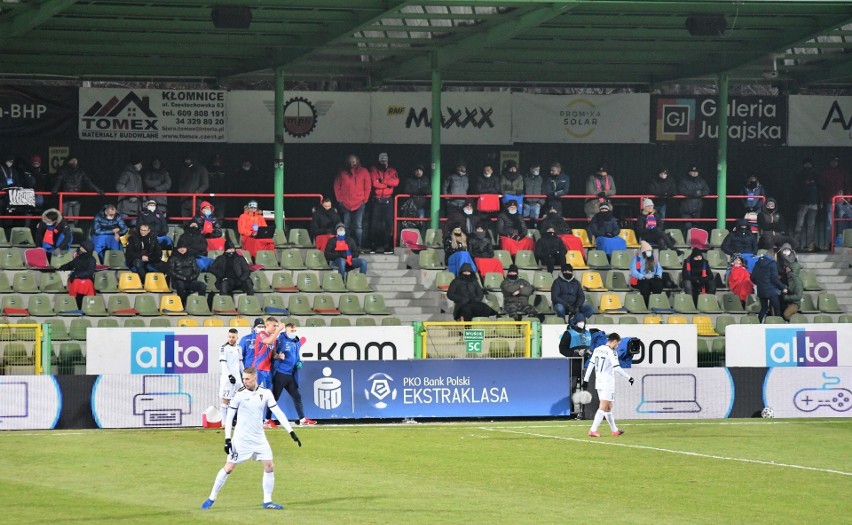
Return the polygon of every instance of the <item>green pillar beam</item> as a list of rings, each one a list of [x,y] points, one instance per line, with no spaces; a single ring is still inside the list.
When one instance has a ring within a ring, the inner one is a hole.
[[[432,177],[431,181],[432,187],[431,211],[430,215],[431,219],[430,224],[430,228],[438,228],[440,224],[441,165],[441,154],[440,156],[442,123],[441,114],[441,91],[442,87],[441,72],[438,68],[434,68],[431,75],[432,79],[431,92],[432,98],[431,119],[431,159]],[[433,53],[433,63],[437,62]]]
[[[76,4],[78,0],[49,0],[42,3],[28,11],[17,14],[10,20],[0,24],[0,41],[6,40],[25,35],[35,28],[48,21],[54,16],[59,14]]]
[[[284,71],[281,69],[275,69],[275,89],[274,100],[275,110],[274,133],[274,202],[275,228],[283,231],[284,227],[284,129]]]
[[[728,91],[728,75],[725,71],[719,74],[719,96],[718,107],[719,109],[717,167],[717,204],[716,209],[717,221],[716,228],[721,229],[726,229],[727,189],[727,153],[728,131],[728,116],[727,109],[729,100]]]

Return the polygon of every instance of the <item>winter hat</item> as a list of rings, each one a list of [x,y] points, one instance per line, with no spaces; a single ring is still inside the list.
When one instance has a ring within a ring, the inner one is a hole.
[[[135,154],[131,154],[130,159],[130,164],[133,165],[140,164],[142,163],[142,159],[139,155],[134,153]]]
[[[42,162],[42,160],[40,156],[38,155],[33,155],[30,160],[31,164],[39,163],[40,165]]]
[[[643,253],[648,251],[652,251],[653,249],[650,244],[646,241],[641,241],[640,244],[640,251]]]
[[[342,223],[338,223],[337,225],[336,223],[335,230],[336,230],[340,228],[344,228],[345,230],[345,225]]]
[[[519,206],[518,205],[517,201],[513,199],[506,201],[506,207],[509,208],[514,206],[515,207]]]
[[[517,266],[515,264],[511,264],[513,265],[510,265],[507,271],[507,274],[518,274],[519,270]]]
[[[644,198],[643,201],[643,208],[648,207],[653,207],[654,205],[653,200],[649,198]]]
[[[149,199],[149,200],[145,202],[146,207],[148,205],[154,204],[152,205],[157,205],[157,201],[153,199]]]
[[[378,158],[378,162],[388,162],[388,154],[384,152],[383,152],[379,154]]]
[[[253,327],[261,326],[265,326],[265,323],[263,319],[259,317],[254,320]]]
[[[580,322],[586,321],[586,317],[581,313],[576,313],[573,317],[573,323],[576,324]]]
[[[691,253],[690,258],[696,258],[694,257],[699,256],[703,257],[704,254],[702,250],[698,248],[693,248]]]
[[[258,205],[257,201],[251,200],[253,201],[249,201],[247,205],[248,208],[252,208],[257,209],[258,207]]]
[[[513,168],[517,168],[517,162],[514,160],[510,160],[512,159],[505,161],[505,168],[508,169]]]

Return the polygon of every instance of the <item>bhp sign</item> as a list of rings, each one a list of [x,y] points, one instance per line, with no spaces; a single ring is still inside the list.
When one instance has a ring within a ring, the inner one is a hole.
[[[208,373],[207,352],[207,335],[176,334],[172,332],[133,332],[131,336],[130,366],[132,374],[204,374]]]
[[[765,334],[766,362],[768,366],[806,367],[810,366],[827,367],[834,367],[838,365],[837,340],[837,332],[828,330],[824,331],[783,328],[785,329],[767,329]]]

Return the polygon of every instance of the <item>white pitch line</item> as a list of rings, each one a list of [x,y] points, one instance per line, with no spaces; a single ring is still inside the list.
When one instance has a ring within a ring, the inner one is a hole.
[[[694,452],[674,450],[648,446],[602,441],[593,438],[587,439],[548,435],[529,432],[523,432],[509,429],[491,428],[484,428],[483,426],[482,430],[532,436],[537,437],[576,442],[600,445],[604,445],[636,449],[645,450],[712,459],[764,465],[778,467],[783,467],[848,476],[852,476],[852,472],[850,472],[791,464],[779,463],[775,462],[706,454]]]

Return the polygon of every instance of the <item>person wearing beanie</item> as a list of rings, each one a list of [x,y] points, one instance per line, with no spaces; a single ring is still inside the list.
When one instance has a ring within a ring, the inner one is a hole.
[[[752,256],[757,253],[758,246],[757,237],[752,231],[745,219],[737,219],[734,227],[728,235],[724,239],[720,247],[723,252],[729,256],[736,254],[742,254],[745,262]]]
[[[340,207],[340,212],[342,216],[342,221],[350,235],[359,245],[363,245],[363,221],[366,205],[370,198],[372,190],[372,180],[369,171],[361,165],[359,157],[353,154],[347,157],[345,167],[340,170],[333,184],[335,198]]]
[[[196,260],[196,256],[190,250],[191,239],[184,234],[177,240],[177,246],[172,252],[168,260],[167,274],[171,285],[181,300],[185,309],[188,297],[193,292],[203,296],[206,292],[206,283],[198,280],[201,269]],[[208,297],[208,308],[212,302],[212,292]]]
[[[497,232],[499,236],[500,248],[509,252],[512,257],[520,250],[534,250],[535,244],[534,240],[529,236],[529,232],[518,210],[518,205],[516,200],[510,200],[506,202],[505,209],[498,215],[497,226]]]
[[[315,246],[321,251],[325,251],[326,243],[335,235],[337,224],[342,223],[342,219],[336,208],[333,207],[332,199],[328,196],[323,197],[320,207],[313,208],[310,228],[310,232],[314,239]]]
[[[45,250],[48,261],[50,261],[53,254],[69,250],[73,239],[73,234],[71,226],[64,220],[59,210],[53,208],[43,211],[41,221],[37,224],[35,239],[36,246],[43,248]]]
[[[605,202],[611,196],[616,194],[616,186],[613,178],[608,172],[607,167],[602,165],[597,168],[595,173],[587,178],[585,189],[585,193],[595,197],[587,200],[584,209],[586,216],[590,219],[600,211],[600,205]]]
[[[177,191],[181,193],[199,194],[208,192],[210,188],[209,174],[206,168],[202,165],[197,163],[194,155],[190,153],[184,156],[184,165],[180,175]],[[181,197],[181,218],[192,217],[194,214],[192,197]]]
[[[117,178],[115,188],[119,195],[116,208],[118,212],[122,217],[131,227],[135,225],[141,208],[140,203],[143,193],[143,186],[141,173],[142,165],[142,159],[137,155],[131,155],[129,163],[124,168]]]
[[[148,168],[142,174],[143,185],[148,199],[152,199],[156,202],[157,210],[165,216],[167,212],[168,197],[159,195],[170,191],[172,187],[172,180],[170,174],[162,165],[161,160],[155,156],[150,159]]]
[[[241,254],[237,254],[235,249],[228,238],[225,242],[225,251],[215,259],[209,268],[209,272],[213,274],[217,278],[216,283],[220,295],[226,295],[233,296],[233,292],[238,289],[243,291],[250,296],[254,295],[253,282],[251,278],[251,270],[246,260]]]
[[[559,277],[554,280],[551,289],[551,301],[555,312],[558,317],[563,318],[567,323],[568,318],[576,314],[581,313],[586,319],[591,318],[594,314],[594,308],[585,301],[585,295],[579,282],[575,276],[572,264],[565,264],[562,268]]]
[[[412,176],[405,179],[402,184],[401,193],[409,195],[412,203],[416,211],[416,218],[427,218],[427,197],[431,196],[431,179],[426,173],[425,169],[422,165],[418,165],[414,168]]]
[[[647,307],[651,293],[658,294],[663,292],[662,268],[659,262],[655,257],[653,249],[647,241],[640,241],[640,248],[631,260],[630,269],[630,285],[635,289],[639,291],[643,298]]]
[[[324,254],[327,260],[338,272],[345,280],[348,272],[357,269],[366,276],[367,270],[367,262],[360,258],[361,251],[356,239],[349,235],[344,223],[337,223],[334,236],[326,243]]]
[[[569,388],[569,394],[580,390],[582,382],[582,372],[584,363],[591,354],[592,346],[592,335],[586,324],[586,316],[581,313],[576,313],[568,319],[566,328],[560,340],[559,347],[560,354],[569,359],[570,377],[573,381]],[[584,419],[583,404],[575,401],[573,407],[573,413],[578,420]]]
[[[657,174],[651,178],[648,190],[656,199],[655,206],[656,214],[659,221],[664,221],[666,217],[668,203],[670,198],[678,194],[677,185],[674,179],[670,177],[668,169],[664,167],[659,170]]]
[[[475,259],[490,259],[494,258],[494,250],[491,238],[485,228],[484,224],[477,224],[472,235],[468,239],[468,250],[476,263],[475,266],[482,272],[481,264]],[[499,272],[503,273],[502,264],[499,268]]]
[[[380,153],[378,160],[378,165],[371,168],[370,175],[372,185],[371,204],[370,237],[373,253],[393,254],[393,246],[394,242],[392,238],[394,209],[393,204],[393,194],[400,182],[397,170],[389,165],[389,158],[387,153]]]
[[[693,297],[693,302],[697,304],[698,296],[703,293],[710,295],[714,295],[716,290],[715,281],[715,277],[710,267],[709,263],[706,259],[702,250],[694,248],[690,256],[684,260],[682,268],[682,287],[685,293],[689,294]]]
[[[524,191],[524,179],[518,170],[517,163],[513,160],[508,160],[504,163],[504,167],[500,175],[500,193],[504,195],[511,195],[516,196],[523,195]]]
[[[595,239],[596,248],[605,252],[609,258],[613,251],[626,249],[626,241],[618,236],[621,229],[617,220],[611,210],[611,205],[608,201],[600,202],[598,207],[599,211],[592,217],[587,230],[590,237]]]
[[[155,235],[160,246],[165,249],[171,249],[173,242],[169,235],[169,228],[165,212],[160,209],[158,202],[154,199],[148,199],[143,205],[137,221],[137,227],[146,224]]]
[[[520,321],[525,316],[535,317],[539,315],[536,309],[530,302],[530,297],[535,291],[533,286],[526,280],[520,277],[518,267],[512,263],[507,270],[506,278],[502,282],[500,288],[504,299],[503,308],[505,314],[511,317],[516,321]]]
[[[765,189],[760,183],[755,175],[750,175],[746,181],[745,185],[742,190],[742,194],[749,196],[742,200],[745,213],[750,212],[760,213],[762,211],[765,197],[766,194]]]
[[[485,293],[473,268],[470,264],[463,264],[457,277],[451,281],[447,291],[447,298],[454,303],[453,317],[455,321],[469,321],[476,317],[490,317],[498,314],[483,301]]]
[[[84,296],[95,296],[95,291],[93,279],[96,268],[97,262],[94,256],[94,243],[90,240],[83,240],[77,250],[77,252],[72,260],[60,266],[58,270],[71,272],[68,277],[67,288],[69,295],[75,298],[79,310],[82,310]]]
[[[238,219],[238,232],[241,238],[241,246],[254,258],[259,250],[269,250],[274,251],[275,246],[272,240],[274,229],[269,227],[261,211],[259,211],[257,201],[251,200],[246,205],[243,212]]]
[[[443,182],[441,188],[442,194],[449,195],[459,196],[459,198],[450,199],[446,201],[447,205],[447,213],[448,217],[452,208],[460,208],[464,206],[465,202],[465,196],[469,194],[470,183],[465,162],[460,160],[456,164],[454,172],[447,177]]]
[[[780,272],[780,277],[787,290],[781,297],[782,317],[789,322],[791,316],[799,311],[804,288],[803,287],[803,282],[800,276],[801,266],[797,259],[797,255],[793,249],[789,244],[785,243],[780,248],[776,256]]]
[[[481,223],[488,227],[489,222],[487,214],[480,213],[477,209],[477,202],[473,199],[466,199],[461,207],[448,207],[447,212],[447,221],[441,226],[443,229],[443,234],[445,238],[449,235],[449,227],[454,224],[459,224],[462,230],[466,236],[471,237],[477,225]]]
[[[778,266],[775,260],[774,251],[770,248],[768,252],[757,257],[754,267],[751,273],[751,279],[755,286],[757,295],[760,303],[760,310],[758,314],[758,318],[761,324],[767,315],[782,316],[780,296],[789,292],[789,290],[779,278],[779,271]]]
[[[567,251],[566,245],[563,240],[557,235],[554,226],[548,226],[539,240],[536,241],[534,255],[539,262],[546,267],[548,273],[552,273],[555,267],[560,267],[565,263]]]
[[[763,211],[758,214],[758,224],[760,231],[760,236],[758,242],[758,248],[763,249],[776,248],[785,243],[795,246],[796,240],[787,234],[786,222],[783,216],[778,209],[777,199],[769,196],[766,200]]]
[[[654,203],[651,199],[645,198],[643,201],[643,207],[637,219],[636,226],[636,232],[639,240],[644,240],[653,246],[663,249],[675,249],[676,242],[665,230],[664,221],[660,219],[655,208]]]
[[[700,218],[702,216],[703,202],[703,197],[707,196],[710,192],[707,182],[699,174],[699,168],[693,164],[690,168],[687,176],[682,178],[678,183],[678,194],[688,197],[680,202],[680,212],[681,218],[690,219]],[[683,224],[684,231],[687,231],[693,227],[692,223],[688,221]]]

